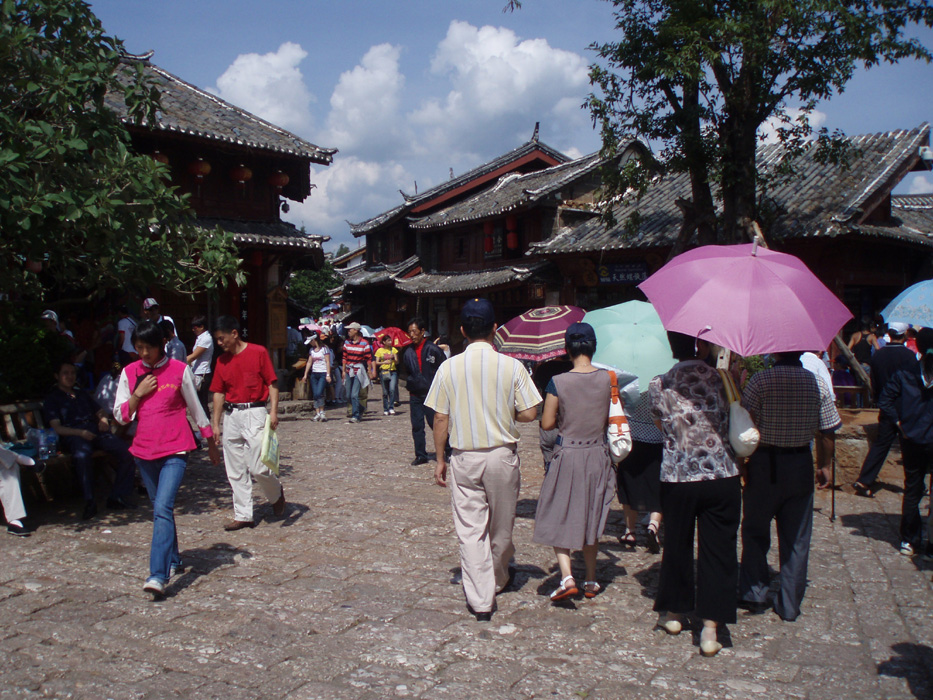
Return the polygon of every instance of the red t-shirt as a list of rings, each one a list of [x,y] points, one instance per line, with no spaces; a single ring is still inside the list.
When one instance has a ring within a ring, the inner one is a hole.
[[[247,343],[245,348],[238,354],[224,353],[218,358],[210,388],[211,392],[225,394],[225,401],[232,403],[249,403],[268,400],[269,396],[268,386],[278,379],[266,348],[257,344]]]

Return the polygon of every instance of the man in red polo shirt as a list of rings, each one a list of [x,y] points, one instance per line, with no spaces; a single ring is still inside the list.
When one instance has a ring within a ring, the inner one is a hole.
[[[221,316],[215,324],[214,334],[217,345],[224,351],[217,361],[210,389],[214,393],[212,422],[215,435],[220,433],[220,417],[224,414],[222,440],[226,472],[233,491],[234,519],[225,525],[224,529],[229,531],[255,527],[253,508],[251,476],[258,483],[277,517],[284,514],[286,505],[283,488],[271,470],[261,462],[261,446],[266,417],[270,416],[273,430],[278,426],[278,397],[277,377],[267,350],[262,346],[245,342],[242,338],[238,320],[229,316]],[[271,399],[271,409],[267,415],[266,402]]]

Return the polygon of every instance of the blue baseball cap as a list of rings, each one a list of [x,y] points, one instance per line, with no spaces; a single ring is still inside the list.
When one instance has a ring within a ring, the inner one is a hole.
[[[481,298],[473,298],[465,302],[461,310],[461,321],[464,322],[469,318],[478,318],[486,324],[495,324],[495,315],[493,306],[489,300]]]

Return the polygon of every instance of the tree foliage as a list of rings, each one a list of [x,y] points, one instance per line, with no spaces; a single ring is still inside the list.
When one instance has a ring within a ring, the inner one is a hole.
[[[328,260],[320,270],[301,270],[293,273],[290,279],[288,287],[288,293],[290,297],[303,306],[311,310],[315,316],[320,315],[320,309],[330,303],[331,299],[328,291],[341,285],[342,281]]]
[[[778,135],[785,147],[787,163],[816,137],[819,157],[845,161],[842,134],[813,129],[808,118],[817,103],[842,91],[857,67],[912,58],[931,60],[931,53],[904,31],[913,24],[933,25],[933,8],[927,0],[607,0],[614,5],[618,41],[590,46],[599,56],[589,75],[600,94],[591,94],[585,103],[602,134],[603,155],[611,158],[628,138],[639,137],[660,146],[658,158],[669,172],[689,172],[692,198],[678,203],[684,213],[680,245],[696,231],[699,244],[740,242],[747,234],[750,223],[759,219],[758,198],[765,179],[755,166],[759,127],[771,118],[779,122]],[[631,188],[644,188],[650,170],[634,167],[606,178],[606,194],[609,201]],[[722,215],[717,217],[716,198],[721,201]]]
[[[192,213],[185,198],[167,184],[168,169],[148,156],[132,152],[128,132],[118,116],[107,106],[104,98],[125,100],[129,117],[138,124],[154,121],[160,103],[157,89],[121,60],[122,42],[106,34],[87,3],[77,0],[0,0],[0,262],[0,292],[38,296],[78,289],[93,293],[111,288],[142,287],[152,283],[185,292],[214,287],[236,275],[239,263],[231,237],[220,231],[208,231],[192,226]]]

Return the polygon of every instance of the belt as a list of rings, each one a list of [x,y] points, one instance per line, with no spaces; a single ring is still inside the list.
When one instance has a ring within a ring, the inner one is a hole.
[[[605,439],[601,438],[586,440],[565,440],[562,436],[558,435],[554,445],[560,445],[566,447],[587,447],[605,444]]]
[[[811,453],[811,449],[809,444],[801,446],[789,447],[782,447],[764,444],[760,444],[757,450],[768,454],[769,458],[770,484],[777,484],[777,456],[779,455]]]
[[[235,410],[244,410],[266,406],[266,402],[262,401],[255,401],[257,402],[239,403],[224,402],[224,411],[227,413],[231,413]]]

